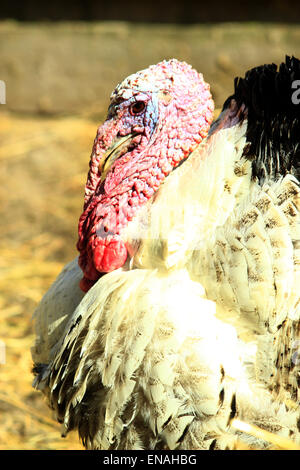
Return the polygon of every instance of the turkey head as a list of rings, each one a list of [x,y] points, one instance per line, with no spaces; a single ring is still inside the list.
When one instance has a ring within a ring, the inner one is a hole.
[[[214,107],[209,86],[200,74],[187,64],[173,59],[149,67],[126,78],[112,93],[106,121],[99,128],[94,142],[85,192],[84,209],[79,221],[79,238],[77,246],[80,253],[79,263],[84,275],[80,283],[81,290],[88,291],[103,273],[110,272],[123,266],[129,256],[130,248],[122,236],[122,232],[137,213],[140,207],[148,203],[170,172],[180,164],[197,146],[206,136],[213,118]]]

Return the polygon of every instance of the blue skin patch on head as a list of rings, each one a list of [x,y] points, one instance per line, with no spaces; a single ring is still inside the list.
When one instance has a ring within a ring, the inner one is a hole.
[[[111,103],[108,110],[108,119],[122,119],[122,135],[125,135],[136,129],[141,128],[148,131],[147,137],[150,138],[156,128],[159,116],[159,106],[158,93],[146,93],[136,90],[120,89],[118,94],[113,96]],[[131,110],[133,105],[138,102],[142,102],[145,104],[145,108],[139,113],[134,114]]]

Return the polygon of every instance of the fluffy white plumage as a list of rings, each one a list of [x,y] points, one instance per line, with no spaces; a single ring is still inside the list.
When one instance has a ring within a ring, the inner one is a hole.
[[[234,448],[239,439],[264,449],[269,443],[237,431],[231,424],[234,418],[253,424],[299,443],[299,359],[297,355],[300,318],[299,286],[300,282],[300,183],[291,172],[278,178],[266,177],[263,184],[252,178],[251,161],[243,156],[247,140],[247,120],[221,129],[222,115],[208,136],[186,162],[171,173],[154,197],[128,226],[121,236],[137,248],[134,256],[124,267],[105,275],[84,295],[77,286],[82,274],[75,260],[67,265],[41,302],[35,314],[37,338],[32,351],[34,363],[39,365],[39,373],[35,380],[35,387],[43,391],[63,426],[63,433],[77,427],[85,447],[101,449],[189,449]]]

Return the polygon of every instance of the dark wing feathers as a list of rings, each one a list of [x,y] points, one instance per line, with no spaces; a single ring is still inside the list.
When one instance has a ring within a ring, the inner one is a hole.
[[[274,64],[268,64],[253,68],[246,73],[244,78],[237,77],[234,82],[234,94],[226,100],[223,110],[228,107],[233,98],[239,107],[243,105],[247,108],[248,118],[247,139],[250,145],[245,148],[244,156],[252,161],[252,176],[262,183],[267,176],[276,179],[288,173],[292,173],[296,178],[300,179],[300,105],[292,98],[295,91],[293,84],[296,80],[300,80],[300,62],[297,58],[287,56],[285,63],[281,64],[279,68]]]

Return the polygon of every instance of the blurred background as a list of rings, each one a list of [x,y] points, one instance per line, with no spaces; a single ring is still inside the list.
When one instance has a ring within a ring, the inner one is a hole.
[[[90,154],[97,127],[104,120],[110,93],[126,76],[157,62],[174,57],[192,64],[210,84],[218,113],[227,96],[233,92],[233,79],[253,66],[274,62],[278,64],[284,60],[286,54],[300,57],[300,2],[289,0],[235,2],[231,0],[202,3],[189,0],[182,2],[168,0],[157,3],[134,0],[129,2],[90,0],[40,2],[33,0],[18,2],[2,0],[0,8],[0,78],[6,85],[6,104],[0,104],[0,216],[1,224],[0,259],[0,449],[82,449],[75,432],[65,439],[60,439],[60,426],[53,421],[41,395],[30,388],[32,383],[30,349],[34,337],[31,317],[37,304],[65,263],[76,256],[77,222],[82,208],[84,187]]]

